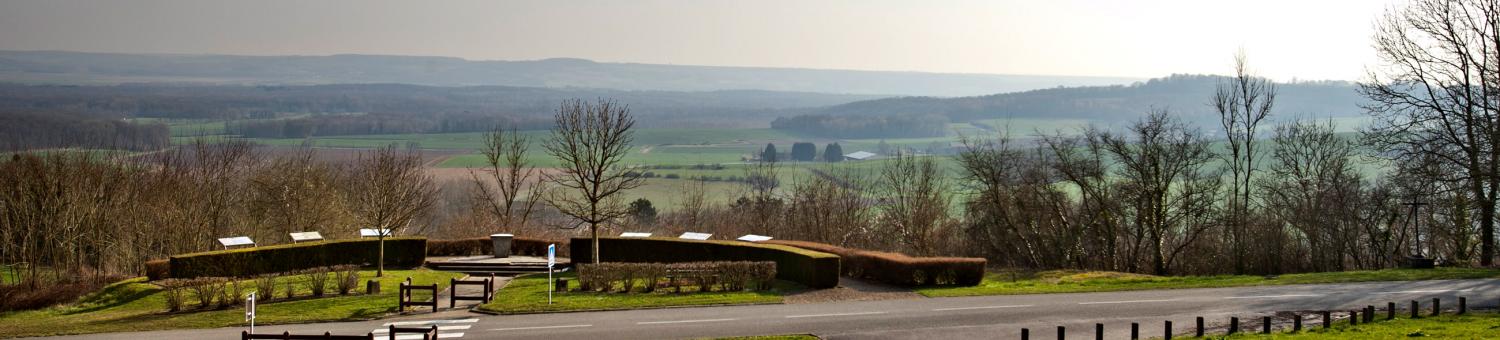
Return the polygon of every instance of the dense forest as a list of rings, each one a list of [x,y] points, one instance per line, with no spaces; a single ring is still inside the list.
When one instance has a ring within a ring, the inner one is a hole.
[[[77,147],[102,148],[139,151],[160,149],[170,144],[170,133],[166,125],[157,123],[145,124],[132,123],[118,118],[91,116],[66,112],[48,112],[16,111],[14,112],[0,112],[0,151]]]

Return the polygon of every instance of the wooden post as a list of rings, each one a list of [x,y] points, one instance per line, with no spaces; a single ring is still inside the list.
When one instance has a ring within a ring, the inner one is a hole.
[[[1027,328],[1022,328],[1021,331],[1021,339],[1024,340],[1029,340],[1029,329]]]
[[[1467,309],[1466,302],[1466,297],[1460,297],[1458,298],[1459,304],[1458,311],[1457,313],[1461,315],[1466,313]]]
[[[1066,334],[1065,326],[1057,326],[1057,339],[1060,340],[1065,340],[1065,332]]]
[[[1388,306],[1387,320],[1393,320],[1395,316],[1396,310],[1396,304],[1393,302],[1388,302]]]
[[[1263,330],[1262,334],[1270,334],[1271,332],[1271,321],[1272,321],[1270,316],[1263,316],[1263,325],[1262,330]]]
[[[1168,321],[1165,321],[1164,334],[1164,339],[1166,340],[1170,340],[1172,339],[1173,331],[1172,323],[1170,320],[1166,320]]]
[[[458,286],[456,283],[457,280],[454,278],[450,278],[450,309],[455,308],[456,304],[458,290]]]
[[[1200,317],[1196,317],[1196,324],[1195,337],[1203,337],[1205,329],[1204,321],[1204,317],[1198,316]]]
[[[1096,323],[1095,327],[1096,335],[1095,339],[1098,340],[1103,340],[1104,338],[1104,325],[1101,323]]]
[[[1239,319],[1236,317],[1231,317],[1229,329],[1227,331],[1226,335],[1231,335],[1237,333],[1239,328]]]
[[[1432,316],[1438,316],[1440,313],[1440,299],[1438,298],[1433,298],[1432,301],[1433,301],[1432,310]]]
[[[1370,305],[1366,305],[1363,315],[1363,323],[1370,323],[1374,321],[1375,306]]]
[[[1357,311],[1350,311],[1349,323],[1351,326],[1356,325],[1358,324],[1359,318],[1359,312]]]
[[[1294,321],[1293,326],[1293,333],[1302,331],[1302,315],[1299,313],[1294,313],[1293,318]]]
[[[1331,327],[1332,320],[1331,319],[1331,313],[1332,312],[1324,310],[1326,311],[1322,311],[1322,313],[1323,325],[1322,323],[1323,328],[1327,329]]]
[[[1414,319],[1419,318],[1419,303],[1415,300],[1411,300],[1410,303],[1411,307],[1410,308],[1411,318]]]
[[[1139,338],[1139,324],[1132,321],[1131,326],[1131,340],[1138,340]]]

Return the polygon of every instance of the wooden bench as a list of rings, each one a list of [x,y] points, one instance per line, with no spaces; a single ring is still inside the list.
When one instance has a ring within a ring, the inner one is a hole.
[[[438,326],[433,325],[429,328],[405,328],[392,325],[388,329],[389,340],[397,340],[397,334],[421,334],[423,340],[436,340],[439,338],[438,331]]]
[[[438,302],[437,298],[438,284],[424,285],[413,285],[409,276],[405,281],[401,283],[398,297],[399,301],[398,312],[404,312],[407,306],[412,306],[416,307],[425,306],[431,306],[433,314],[438,311]],[[425,290],[431,292],[431,300],[424,302],[414,301],[411,293],[415,290]]]
[[[328,340],[371,340],[376,339],[372,332],[365,335],[333,335],[328,332],[320,335],[294,334],[287,332],[280,334],[253,334],[246,331],[242,331],[241,340],[262,339],[272,339],[289,340],[300,339],[311,340],[315,339]]]
[[[494,279],[493,274],[489,278],[468,280],[460,280],[450,278],[450,308],[455,308],[457,300],[475,300],[483,302],[489,302],[493,297],[493,285]],[[458,292],[461,285],[471,285],[480,286],[483,291],[479,296],[459,296]]]

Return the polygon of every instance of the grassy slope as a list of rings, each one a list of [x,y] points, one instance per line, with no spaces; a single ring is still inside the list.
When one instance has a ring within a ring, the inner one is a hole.
[[[162,289],[154,284],[145,283],[143,277],[116,283],[86,297],[74,304],[33,311],[7,312],[0,315],[0,338],[170,329],[223,327],[243,325],[243,307],[195,312],[166,313]],[[257,306],[257,324],[278,324],[370,319],[395,312],[398,283],[410,276],[418,284],[433,282],[446,286],[449,278],[460,274],[422,270],[390,270],[380,279],[383,290],[382,294],[362,295],[266,302]],[[300,277],[292,277],[299,287],[299,296],[309,294]],[[361,278],[373,278],[374,271],[361,271]],[[253,282],[247,280],[240,283],[253,287]],[[330,283],[330,294],[337,294],[332,288]],[[277,296],[284,296],[285,292],[278,292]]]
[[[1403,281],[1416,280],[1500,278],[1500,269],[1440,268],[1429,270],[1392,269],[1385,270],[1292,274],[1268,278],[1260,276],[1241,275],[1168,277],[1107,272],[1086,272],[1063,270],[1041,272],[1032,274],[1010,273],[989,273],[981,284],[973,287],[940,287],[918,288],[917,293],[930,297],[1090,292],[1161,289],[1203,288],[1272,285],[1383,281]]]
[[[484,311],[508,314],[592,310],[606,310],[709,305],[775,303],[781,303],[783,294],[790,291],[803,289],[798,285],[780,280],[774,289],[767,291],[688,293],[677,294],[660,290],[654,293],[611,293],[579,292],[553,293],[553,304],[547,304],[547,275],[532,274],[514,279],[498,292],[493,301],[480,307]],[[565,273],[556,277],[566,277],[573,281],[572,287],[576,287],[576,276],[572,273]]]
[[[1298,333],[1275,333],[1271,335],[1249,334],[1243,333],[1227,337],[1221,336],[1209,338],[1222,339],[1390,339],[1416,337],[1425,337],[1445,339],[1491,339],[1500,338],[1500,315],[1492,313],[1474,313],[1461,316],[1449,315],[1416,319],[1401,319],[1350,326],[1345,322],[1326,330],[1318,328]]]

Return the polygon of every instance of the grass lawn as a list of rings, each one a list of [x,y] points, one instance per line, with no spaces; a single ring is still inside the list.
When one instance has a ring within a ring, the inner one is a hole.
[[[1445,339],[1491,339],[1500,338],[1500,315],[1493,313],[1473,313],[1461,316],[1449,315],[1416,319],[1400,319],[1350,326],[1344,323],[1325,330],[1320,327],[1298,333],[1275,333],[1270,335],[1250,334],[1243,333],[1228,337],[1220,336],[1206,338],[1223,339],[1388,339],[1425,337]]]
[[[789,292],[804,289],[799,285],[785,281],[778,281],[775,288],[765,291],[716,292],[689,292],[686,288],[682,294],[670,293],[665,288],[653,293],[628,293],[568,292],[564,293],[554,292],[552,305],[547,303],[547,275],[531,274],[514,279],[498,292],[492,302],[478,307],[483,311],[505,314],[599,310],[615,310],[683,306],[742,304],[782,303],[783,295]],[[555,277],[569,277],[571,286],[576,287],[576,273],[564,273]]]
[[[1500,278],[1500,269],[1440,268],[1426,270],[1401,269],[1293,274],[1272,277],[1240,275],[1170,277],[1110,272],[1090,272],[1071,270],[1057,270],[1032,273],[1010,272],[989,272],[979,285],[970,287],[932,287],[915,289],[919,294],[931,297],[1091,292],[1161,289],[1201,288],[1298,284],[1333,283],[1375,281],[1404,281],[1419,280]]]
[[[161,287],[146,282],[143,277],[112,284],[72,304],[40,310],[0,313],[0,338],[172,329],[225,327],[243,325],[243,307],[236,306],[226,309],[167,313]],[[291,300],[262,302],[257,305],[257,324],[279,324],[369,319],[395,312],[399,283],[409,276],[418,284],[436,282],[445,287],[449,279],[462,274],[422,270],[388,270],[385,277],[381,278],[382,293],[374,295],[361,294],[313,299],[301,298]],[[374,277],[374,271],[361,271],[362,280]],[[246,280],[240,283],[251,287],[246,291],[253,291],[253,281]],[[301,276],[282,280],[290,280],[300,286]],[[299,289],[300,295],[307,296],[306,286]],[[197,307],[190,295],[188,305]],[[330,294],[337,295],[330,283]],[[278,292],[277,296],[284,296],[285,292]],[[359,291],[364,291],[361,283]]]

